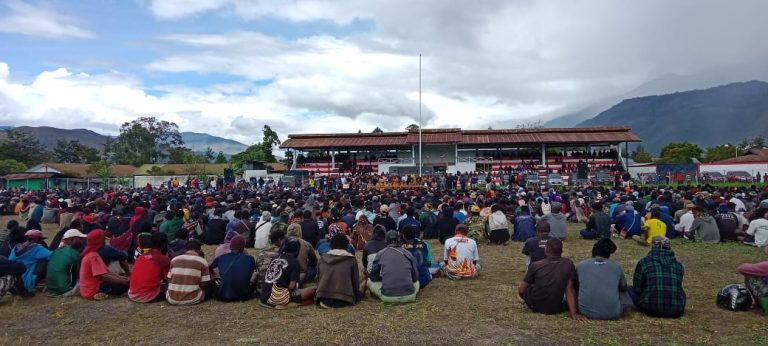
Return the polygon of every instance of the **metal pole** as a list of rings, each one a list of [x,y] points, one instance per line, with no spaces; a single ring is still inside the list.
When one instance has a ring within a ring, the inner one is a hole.
[[[422,94],[422,79],[421,74],[422,67],[421,58],[421,54],[419,54],[419,177],[423,176],[422,175]]]
[[[628,172],[628,166],[629,168],[628,162],[629,158],[628,143],[629,142],[625,142],[625,168]]]

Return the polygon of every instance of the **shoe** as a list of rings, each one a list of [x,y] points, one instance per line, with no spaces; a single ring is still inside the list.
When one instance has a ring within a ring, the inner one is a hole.
[[[101,301],[106,300],[110,298],[110,296],[104,293],[100,292],[95,295],[94,294],[93,300],[97,301]]]
[[[321,308],[326,309],[330,309],[332,308],[326,305],[322,302],[320,302],[319,305]]]
[[[271,305],[264,303],[260,301],[259,300],[259,305],[262,307],[270,309],[275,309],[275,307]]]
[[[641,237],[638,235],[633,235],[632,238],[635,242],[636,241],[639,245],[648,246],[647,242]]]

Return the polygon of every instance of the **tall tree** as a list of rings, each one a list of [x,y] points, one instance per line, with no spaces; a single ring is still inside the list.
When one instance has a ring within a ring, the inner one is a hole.
[[[100,159],[98,150],[81,144],[79,140],[58,140],[56,146],[53,150],[53,159],[58,162],[63,163],[88,163],[97,161]]]
[[[217,164],[222,164],[227,163],[227,159],[223,152],[221,151],[219,151],[216,157],[214,162]]]
[[[5,132],[6,136],[0,143],[0,158],[15,160],[23,163],[27,166],[32,166],[44,162],[49,159],[50,153],[40,144],[39,140],[27,132],[17,129],[10,129]]]
[[[26,170],[27,166],[23,163],[13,159],[0,159],[0,176],[12,173],[22,172]]]
[[[264,125],[263,132],[263,136],[261,145],[263,154],[265,161],[271,163],[276,161],[273,151],[274,146],[279,145],[281,142],[277,133],[271,129],[271,127],[267,125]]]
[[[679,143],[670,143],[662,148],[658,162],[661,163],[692,163],[694,158],[698,160],[702,159],[703,150],[696,144],[685,142]]]
[[[241,173],[243,164],[248,161],[260,161],[268,163],[276,162],[276,159],[273,153],[274,146],[281,143],[276,132],[267,125],[264,125],[263,132],[262,142],[250,146],[245,150],[232,156],[229,161],[229,163],[237,173]]]
[[[638,145],[630,154],[630,158],[637,163],[648,163],[652,162],[652,157],[650,153],[648,153],[642,145]]]
[[[112,147],[112,151],[117,162],[127,164],[140,165],[146,163],[158,163],[163,161],[169,157],[171,150],[175,149],[182,148],[184,143],[179,132],[178,125],[172,122],[165,121],[161,121],[153,117],[141,117],[137,119],[126,123],[121,126],[120,133]]]
[[[87,169],[86,172],[95,174],[101,181],[105,189],[109,188],[110,180],[113,174],[111,170],[110,164],[104,161],[93,162]]]
[[[703,160],[705,162],[714,162],[723,160],[746,154],[746,151],[741,149],[737,146],[728,144],[725,144],[707,148]]]
[[[214,152],[213,149],[209,146],[207,146],[205,151],[203,155],[209,163],[212,162],[215,158],[216,157]]]
[[[414,130],[414,131],[419,129],[419,126],[416,124],[411,124],[406,127],[406,131],[410,131]]]
[[[373,133],[383,133],[383,131],[380,127],[376,127],[372,132]]]

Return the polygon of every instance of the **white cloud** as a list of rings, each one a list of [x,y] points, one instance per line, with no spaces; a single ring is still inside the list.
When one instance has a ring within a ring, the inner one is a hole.
[[[73,18],[58,13],[55,9],[48,5],[42,4],[35,5],[18,0],[6,0],[5,5],[9,10],[9,14],[0,18],[0,32],[14,33],[33,36],[52,38],[92,38],[96,36],[93,33],[78,26],[76,22]]]

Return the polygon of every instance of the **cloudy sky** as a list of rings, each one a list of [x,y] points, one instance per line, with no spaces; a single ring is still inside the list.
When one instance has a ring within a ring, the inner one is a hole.
[[[0,125],[45,125],[66,128],[86,128],[103,133],[116,134],[121,123],[142,115],[151,115],[178,123],[183,131],[205,132],[250,144],[259,140],[261,126],[268,123],[283,137],[289,133],[370,131],[377,126],[393,132],[419,120],[419,54],[423,54],[423,116],[425,127],[500,128],[573,111],[605,97],[619,95],[661,76],[672,74],[691,75],[721,66],[748,66],[745,77],[765,70],[768,59],[768,0],[713,1],[699,0],[660,1],[402,0],[90,0],[67,1],[0,0]]]

